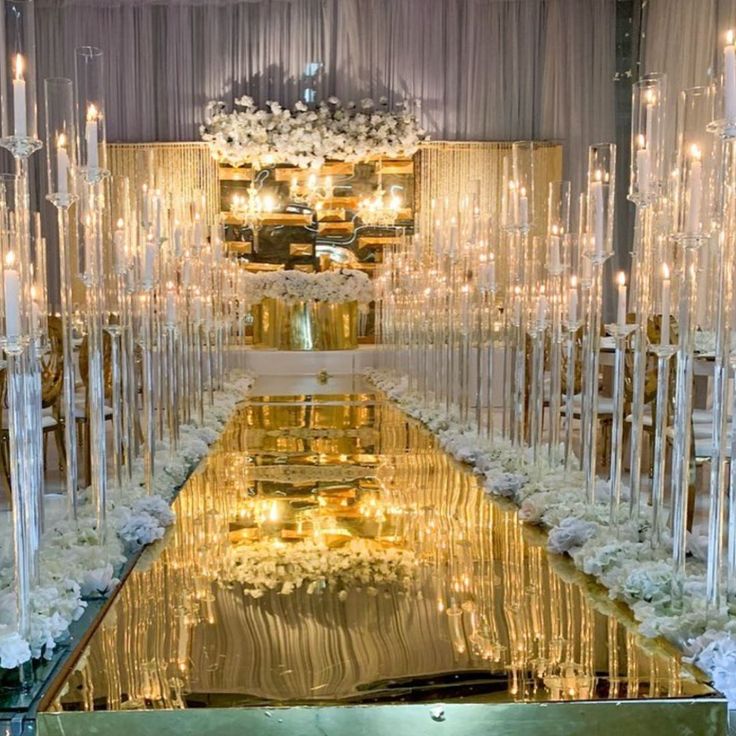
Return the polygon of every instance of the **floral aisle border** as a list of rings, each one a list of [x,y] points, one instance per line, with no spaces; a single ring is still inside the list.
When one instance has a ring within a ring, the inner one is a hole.
[[[340,304],[355,301],[364,306],[373,300],[374,294],[372,281],[365,272],[352,269],[340,269],[314,273],[295,270],[284,270],[252,273],[244,272],[243,299],[249,305],[257,304],[266,298],[274,298],[289,304],[300,302],[316,302]]]
[[[371,98],[365,98],[358,103],[348,102],[344,106],[336,96],[310,107],[300,100],[292,109],[283,108],[278,102],[269,101],[260,109],[251,97],[244,96],[235,100],[235,109],[228,113],[224,102],[208,102],[204,123],[200,128],[201,137],[208,145],[214,158],[237,167],[248,163],[260,168],[279,162],[305,168],[320,168],[328,159],[350,162],[356,162],[374,157],[390,158],[411,157],[426,135],[411,107],[419,110],[419,103],[397,102],[394,110],[389,109],[387,97],[380,98],[377,106]]]
[[[4,562],[0,579],[0,671],[15,668],[32,658],[50,658],[57,643],[68,631],[70,625],[81,617],[87,605],[86,600],[110,595],[120,581],[114,575],[128,559],[146,545],[162,538],[166,528],[174,522],[174,515],[169,504],[194,468],[220,434],[235,406],[252,387],[255,376],[245,373],[225,383],[223,390],[214,393],[214,403],[205,409],[203,426],[181,425],[178,453],[172,457],[166,442],[157,444],[153,495],[146,494],[142,458],[135,462],[131,479],[120,491],[112,492],[107,538],[101,541],[95,527],[95,515],[90,503],[82,507],[77,523],[64,519],[64,509],[56,509],[56,520],[48,518],[40,553],[40,582],[32,591],[32,639],[28,642],[19,635],[16,624],[12,569],[8,559],[13,554],[10,539],[0,552]]]
[[[398,403],[408,415],[420,421],[436,435],[442,448],[458,460],[472,466],[488,493],[513,500],[519,507],[519,518],[525,523],[538,525],[548,530],[547,548],[550,552],[569,555],[579,569],[595,578],[608,589],[610,598],[627,602],[639,624],[639,632],[648,637],[662,636],[673,643],[685,653],[686,659],[708,674],[716,688],[727,697],[730,709],[736,708],[736,610],[725,605],[717,612],[706,610],[704,546],[698,537],[689,538],[689,567],[682,610],[674,610],[670,598],[671,576],[670,550],[664,546],[654,550],[650,542],[651,514],[644,508],[637,524],[628,520],[628,509],[622,509],[618,537],[611,536],[608,482],[598,481],[596,504],[591,505],[586,501],[583,475],[580,471],[566,472],[563,467],[532,459],[530,449],[518,450],[503,438],[495,437],[491,441],[443,410],[431,406],[420,396],[409,391],[407,379],[369,368],[365,373],[377,387]]]

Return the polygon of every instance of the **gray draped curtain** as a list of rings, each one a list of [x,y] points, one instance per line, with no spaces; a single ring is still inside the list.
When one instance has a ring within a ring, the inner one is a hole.
[[[206,101],[249,93],[260,102],[273,99],[289,105],[306,94],[320,99],[333,94],[345,100],[368,96],[421,99],[423,123],[433,138],[476,140],[538,138],[561,140],[567,148],[567,175],[579,182],[584,166],[583,148],[593,142],[614,139],[615,0],[267,0],[210,2],[186,0],[38,0],[38,34],[39,71],[42,76],[73,75],[73,47],[86,43],[106,50],[108,85],[108,138],[117,141],[196,140]]]
[[[37,42],[39,90],[43,77],[73,76],[73,49],[81,45],[99,46],[106,52],[106,112],[109,141],[180,141],[197,140],[206,102],[215,98],[229,102],[246,92],[261,103],[272,99],[288,105],[305,96],[319,100],[333,94],[345,100],[386,95],[392,100],[409,98],[421,101],[422,123],[434,139],[488,140],[549,139],[564,143],[566,177],[573,181],[574,192],[583,185],[587,145],[615,139],[614,93],[616,0],[220,0],[37,0]],[[56,237],[51,221],[46,229],[52,244]],[[39,176],[39,192],[43,195],[43,176]]]

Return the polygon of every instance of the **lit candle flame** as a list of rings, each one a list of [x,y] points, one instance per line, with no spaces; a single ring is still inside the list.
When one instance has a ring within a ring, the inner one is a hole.
[[[617,276],[617,282],[619,286],[622,286],[626,284],[626,276],[624,272],[620,271]]]
[[[576,289],[578,284],[578,279],[576,275],[572,275],[570,279],[570,284],[571,288]]]
[[[14,67],[15,67],[15,79],[19,81],[23,79],[23,56],[19,53],[16,54]]]
[[[88,108],[86,118],[87,122],[93,122],[98,120],[99,116],[99,112],[94,104],[90,104]]]
[[[690,147],[690,153],[691,157],[695,160],[700,160],[702,155],[700,149],[697,144],[692,144]]]
[[[665,263],[663,263],[661,268],[662,276],[663,280],[669,280],[670,278],[670,271],[669,266]]]
[[[729,45],[733,45],[734,43],[734,31],[730,29],[726,33],[726,44]]]
[[[12,268],[15,264],[16,258],[14,251],[10,249],[7,253],[5,257],[5,264],[8,268]]]
[[[67,145],[66,135],[62,132],[58,134],[57,139],[57,148],[63,148]]]

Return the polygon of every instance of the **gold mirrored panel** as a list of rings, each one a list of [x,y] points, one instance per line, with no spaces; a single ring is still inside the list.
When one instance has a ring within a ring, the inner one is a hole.
[[[627,612],[562,559],[546,554],[541,534],[520,524],[513,509],[486,498],[473,473],[449,459],[427,432],[379,395],[255,398],[243,404],[200,471],[189,480],[175,503],[178,520],[162,542],[146,550],[76,665],[60,687],[51,708],[64,711],[218,707],[278,704],[366,704],[407,702],[506,702],[698,697],[712,692],[665,644],[640,639]]]

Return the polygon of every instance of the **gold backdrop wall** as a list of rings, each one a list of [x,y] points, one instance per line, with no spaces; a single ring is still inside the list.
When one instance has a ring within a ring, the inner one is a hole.
[[[446,196],[455,201],[470,191],[471,181],[480,179],[481,204],[485,209],[498,202],[498,193],[501,183],[503,159],[511,153],[511,142],[477,142],[431,141],[422,145],[416,156],[415,200],[418,226],[422,229],[428,229],[432,199],[439,201]],[[153,147],[155,164],[161,173],[160,184],[161,189],[193,196],[196,190],[203,190],[207,197],[208,215],[215,217],[219,208],[218,173],[217,166],[204,143],[143,143],[139,144],[115,143],[108,146],[109,165],[113,174],[126,175],[135,181],[138,152]],[[545,222],[547,182],[562,179],[562,145],[550,142],[539,142],[534,158],[535,172],[534,204],[537,222]]]

